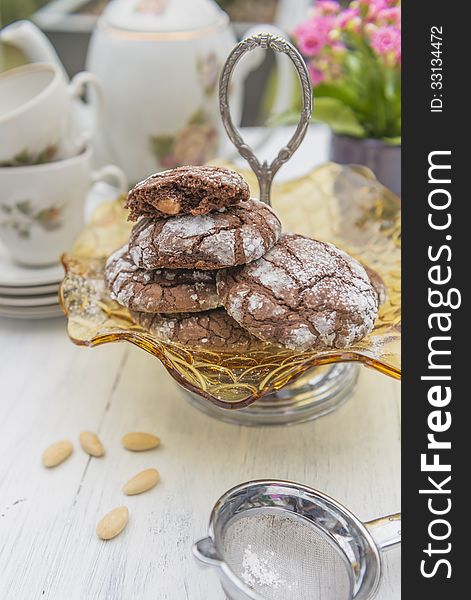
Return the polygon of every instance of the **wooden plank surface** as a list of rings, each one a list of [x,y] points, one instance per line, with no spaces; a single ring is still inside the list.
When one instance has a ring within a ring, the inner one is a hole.
[[[283,428],[243,428],[215,421],[189,406],[174,383],[155,358],[129,345],[119,344],[93,349],[76,348],[67,340],[64,321],[23,322],[0,319],[0,599],[5,600],[49,599],[54,600],[224,600],[214,572],[198,568],[191,554],[191,543],[205,534],[211,507],[220,494],[235,484],[253,478],[274,477],[295,480],[319,488],[339,499],[365,520],[400,509],[400,446],[399,383],[363,368],[356,394],[337,412],[314,422]],[[126,504],[131,518],[124,533],[111,542],[100,542],[95,535],[96,521],[111,508]],[[162,481],[155,489],[141,496],[125,497],[120,488],[135,472],[153,465],[161,472]],[[153,431],[162,437],[162,447],[147,453],[130,453],[121,448],[120,437],[131,430]],[[71,458],[57,469],[47,470],[40,465],[41,451],[54,440],[71,438],[76,448]],[[400,552],[395,550],[386,556],[384,575],[378,600],[399,599]],[[80,450],[77,437],[84,428],[100,433],[107,456],[92,460]]]
[[[400,383],[363,368],[356,393],[340,410],[315,422],[284,428],[243,428],[215,421],[188,405],[175,384],[156,359],[129,345],[119,344],[93,349],[75,348],[66,337],[64,320],[31,322],[0,319],[0,600],[224,600],[214,572],[198,568],[191,554],[192,542],[205,535],[210,511],[217,498],[232,485],[254,478],[286,478],[317,487],[340,500],[365,520],[400,510]],[[313,143],[305,143],[279,175],[281,179],[298,176],[327,158],[327,129],[313,125],[308,133]],[[99,541],[94,534],[97,521],[111,508],[126,504],[131,518],[124,533],[110,542]],[[400,599],[400,551],[394,550],[385,557],[384,575],[377,600]],[[131,430],[151,430],[162,437],[162,447],[148,453],[134,454],[121,449],[120,437]],[[125,497],[120,488],[137,471],[153,466],[161,472],[162,481],[155,489],[141,496]],[[68,461],[54,470],[43,469],[40,459],[43,449],[55,440],[72,439],[76,450]],[[106,457],[90,460],[78,446],[78,433],[85,428],[99,433],[106,447]],[[282,131],[268,142],[261,156],[273,156],[288,133]],[[260,137],[260,130],[244,132],[250,144]]]

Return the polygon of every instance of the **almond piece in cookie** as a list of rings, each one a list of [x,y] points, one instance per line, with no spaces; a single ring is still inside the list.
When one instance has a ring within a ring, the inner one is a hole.
[[[136,221],[140,216],[159,217],[166,217],[178,215],[201,215],[236,204],[250,197],[249,187],[240,174],[225,168],[213,166],[185,166],[152,175],[132,188],[127,198],[126,207],[130,209],[129,220]]]

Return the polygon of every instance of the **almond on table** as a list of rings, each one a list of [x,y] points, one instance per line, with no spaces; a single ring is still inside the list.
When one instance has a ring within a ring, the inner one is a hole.
[[[43,452],[42,457],[42,462],[45,467],[50,468],[57,466],[63,462],[72,454],[73,450],[73,446],[71,442],[67,440],[62,440],[56,442],[52,444]]]
[[[117,508],[116,508],[105,515],[99,522],[96,528],[96,533],[99,538],[105,540],[109,540],[115,537],[120,533],[121,533],[128,523],[129,513],[126,506],[122,506]]]
[[[127,495],[136,495],[152,489],[159,482],[160,478],[159,472],[154,468],[150,468],[138,473],[123,486],[123,492]]]
[[[122,437],[122,445],[127,449],[133,451],[144,451],[149,450],[155,448],[160,445],[160,438],[150,433],[142,432],[131,432]]]
[[[102,457],[105,453],[104,448],[100,440],[96,434],[92,432],[88,431],[82,431],[79,436],[79,440],[82,448],[85,452],[91,456],[98,457]]]

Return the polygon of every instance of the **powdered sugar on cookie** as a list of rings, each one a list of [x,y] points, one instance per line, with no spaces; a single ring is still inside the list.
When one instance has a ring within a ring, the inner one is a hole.
[[[318,349],[335,347],[342,348],[357,342],[372,330],[377,315],[378,299],[364,268],[355,260],[332,245],[294,234],[287,234],[282,236],[278,244],[262,258],[246,266],[218,275],[218,291],[229,314],[252,334],[265,341],[275,343],[296,350]]]

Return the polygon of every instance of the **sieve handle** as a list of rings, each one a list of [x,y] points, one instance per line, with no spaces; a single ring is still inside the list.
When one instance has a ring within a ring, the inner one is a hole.
[[[303,58],[296,48],[289,42],[283,38],[267,33],[262,33],[248,37],[241,41],[230,53],[223,67],[219,83],[219,102],[221,117],[228,136],[242,157],[247,160],[258,180],[260,191],[260,200],[270,205],[270,191],[273,178],[282,165],[289,160],[301,143],[309,126],[312,110],[312,89],[309,74]],[[262,164],[256,157],[252,148],[245,143],[235,126],[231,117],[228,98],[231,76],[236,65],[243,55],[259,47],[263,49],[271,49],[278,53],[286,54],[294,64],[302,89],[302,108],[298,125],[292,137],[270,164],[265,160]]]
[[[387,551],[397,546],[401,543],[401,513],[398,513],[379,518],[365,523],[365,526],[373,538],[374,541],[379,550],[383,552]]]
[[[214,542],[211,537],[206,537],[196,542],[193,547],[193,554],[199,561],[205,565],[212,566],[221,566],[222,560],[219,556],[215,547]]]

